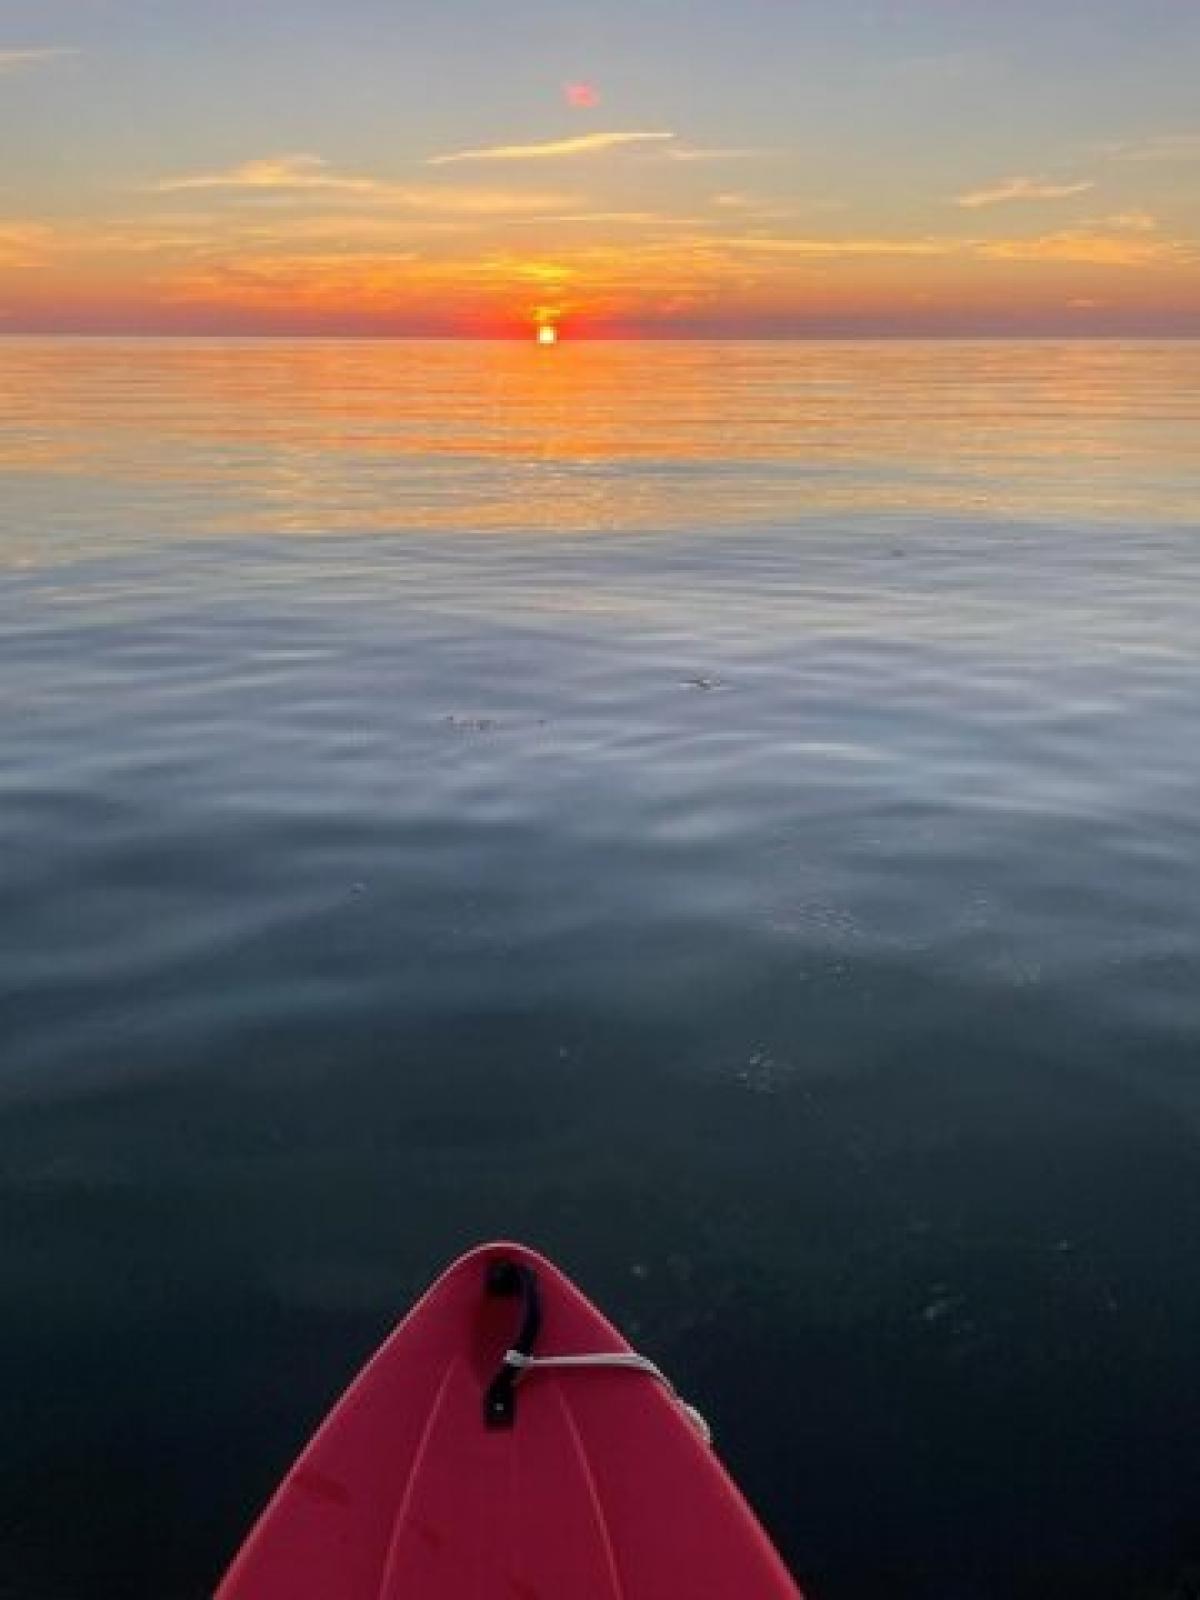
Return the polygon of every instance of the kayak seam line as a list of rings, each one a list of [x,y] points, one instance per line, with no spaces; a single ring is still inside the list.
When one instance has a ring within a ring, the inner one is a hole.
[[[452,1378],[459,1367],[461,1358],[457,1357],[447,1365],[439,1384],[411,1461],[402,1496],[393,1521],[391,1536],[381,1573],[380,1596],[387,1595],[399,1558],[399,1541],[404,1531],[420,1469],[426,1454]]]
[[[625,1600],[626,1590],[620,1574],[615,1548],[601,1496],[572,1410],[561,1385],[556,1383],[552,1386],[563,1417],[585,1481],[606,1560],[606,1567],[613,1600]]]

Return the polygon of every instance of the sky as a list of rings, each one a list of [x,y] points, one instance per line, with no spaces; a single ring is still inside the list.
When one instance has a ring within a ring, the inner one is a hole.
[[[0,331],[528,336],[548,322],[563,336],[780,337],[814,335],[1200,335],[1200,0],[512,0],[0,0]]]

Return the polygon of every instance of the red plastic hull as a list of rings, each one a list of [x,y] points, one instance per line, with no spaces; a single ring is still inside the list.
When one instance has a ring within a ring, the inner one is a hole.
[[[646,1374],[599,1369],[533,1372],[519,1383],[513,1427],[494,1431],[483,1424],[483,1396],[515,1334],[515,1302],[485,1293],[488,1265],[506,1259],[535,1269],[544,1312],[537,1355],[628,1351],[623,1338],[553,1265],[520,1246],[496,1243],[463,1256],[426,1294],[355,1381],[295,1465],[245,1544],[218,1591],[218,1600],[797,1600],[798,1589],[735,1487],[667,1390]]]

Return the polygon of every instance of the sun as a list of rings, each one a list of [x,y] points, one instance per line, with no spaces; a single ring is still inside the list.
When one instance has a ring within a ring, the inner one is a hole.
[[[537,330],[537,342],[541,345],[553,345],[557,343],[558,335],[557,330],[552,324],[541,324]]]

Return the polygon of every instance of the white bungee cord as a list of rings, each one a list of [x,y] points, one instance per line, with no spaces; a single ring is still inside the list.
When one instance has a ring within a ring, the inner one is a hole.
[[[504,1357],[504,1364],[516,1370],[519,1380],[538,1370],[556,1370],[563,1371],[597,1369],[623,1370],[649,1375],[663,1386],[706,1445],[712,1445],[712,1431],[703,1415],[680,1396],[666,1374],[649,1358],[633,1352],[600,1352],[589,1354],[532,1356],[515,1349],[508,1349]]]

